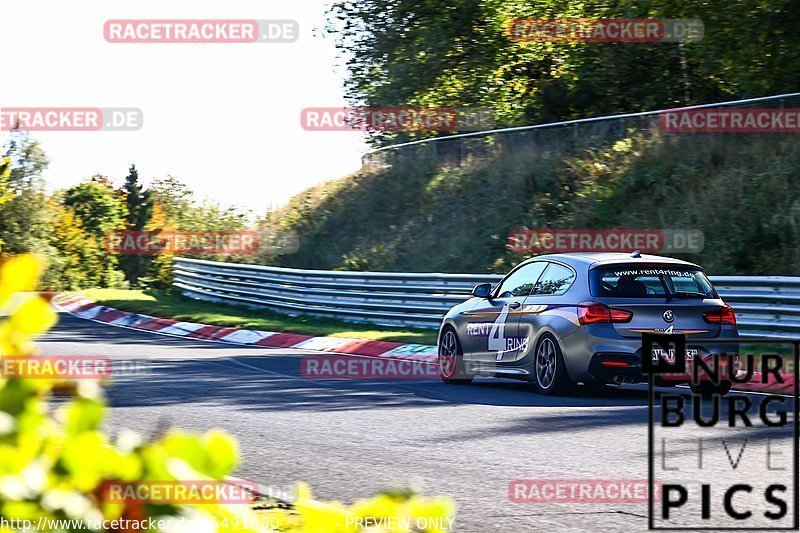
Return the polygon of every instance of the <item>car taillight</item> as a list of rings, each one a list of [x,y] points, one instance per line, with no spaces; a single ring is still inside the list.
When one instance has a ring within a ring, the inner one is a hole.
[[[578,305],[578,316],[580,324],[605,323],[622,323],[629,322],[633,316],[632,312],[612,308],[600,303],[591,302]]]
[[[703,314],[703,318],[707,323],[714,324],[723,324],[736,325],[736,319],[733,308],[729,305],[725,305],[718,310],[707,312]]]

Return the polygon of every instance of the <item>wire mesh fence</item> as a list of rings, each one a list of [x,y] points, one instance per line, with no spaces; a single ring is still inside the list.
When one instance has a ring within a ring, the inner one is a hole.
[[[580,149],[604,144],[629,137],[639,132],[643,133],[660,130],[670,134],[669,129],[664,127],[664,118],[670,113],[682,113],[719,108],[770,108],[783,109],[800,107],[800,92],[780,95],[654,111],[607,116],[520,127],[491,130],[426,139],[378,148],[365,153],[362,158],[363,167],[370,169],[410,164],[462,165],[478,159],[488,158],[503,154],[529,153],[546,150]]]

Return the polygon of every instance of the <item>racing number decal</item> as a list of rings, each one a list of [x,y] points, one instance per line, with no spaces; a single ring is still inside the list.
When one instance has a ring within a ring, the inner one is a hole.
[[[503,354],[506,350],[506,346],[505,327],[510,308],[509,305],[504,305],[496,320],[493,324],[488,337],[488,351],[496,351],[496,360],[502,360]]]

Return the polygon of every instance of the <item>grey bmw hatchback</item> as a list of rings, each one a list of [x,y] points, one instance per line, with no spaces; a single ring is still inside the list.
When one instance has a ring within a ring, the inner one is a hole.
[[[445,383],[469,383],[477,374],[532,381],[543,394],[567,393],[577,384],[616,384],[642,382],[641,336],[645,332],[685,333],[687,341],[687,362],[697,358],[710,359],[713,354],[738,353],[736,319],[732,308],[721,299],[700,266],[681,260],[635,252],[629,255],[620,253],[570,253],[537,256],[518,265],[495,286],[484,284],[474,287],[470,299],[453,307],[444,317],[438,337],[439,373]],[[695,392],[727,394],[731,384],[704,382],[691,385]],[[670,381],[660,380],[662,386],[689,382],[689,376],[672,376]]]

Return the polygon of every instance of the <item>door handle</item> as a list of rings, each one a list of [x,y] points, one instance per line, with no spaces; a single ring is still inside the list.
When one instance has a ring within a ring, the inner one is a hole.
[[[513,303],[509,304],[510,309],[517,309],[521,306],[520,302],[511,302]]]

